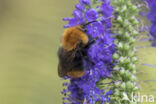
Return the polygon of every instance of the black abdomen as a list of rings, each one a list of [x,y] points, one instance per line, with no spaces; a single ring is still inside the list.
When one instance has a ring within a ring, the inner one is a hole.
[[[68,76],[67,75],[67,73],[73,71],[84,71],[83,63],[83,59],[82,61],[83,57],[80,55],[82,54],[74,50],[72,51],[68,51],[61,47],[62,48],[59,48],[58,54],[59,60],[59,64],[58,71],[59,71],[58,73],[60,77]]]

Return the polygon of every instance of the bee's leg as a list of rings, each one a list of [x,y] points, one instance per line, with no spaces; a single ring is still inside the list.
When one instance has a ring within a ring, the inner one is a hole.
[[[87,56],[87,52],[85,52],[81,51],[81,53],[80,51],[81,55],[90,66],[95,65],[95,63],[91,61],[88,55]]]
[[[84,56],[84,58],[86,61],[90,66],[94,66],[95,64],[93,61],[92,62],[88,56]]]
[[[84,58],[87,63],[91,66],[95,64],[89,59],[89,58],[86,51],[78,50],[78,52],[80,55],[80,56]]]
[[[99,37],[97,37],[93,39],[88,42],[88,44],[83,48],[87,49],[93,44],[95,43],[98,38],[99,40]]]

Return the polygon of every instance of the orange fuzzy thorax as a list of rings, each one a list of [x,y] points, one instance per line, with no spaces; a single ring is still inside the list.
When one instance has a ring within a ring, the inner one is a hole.
[[[88,36],[81,30],[80,26],[75,26],[77,27],[71,27],[66,29],[62,37],[62,47],[67,50],[69,51],[75,49],[77,45],[81,40],[82,44],[87,44],[88,42]]]

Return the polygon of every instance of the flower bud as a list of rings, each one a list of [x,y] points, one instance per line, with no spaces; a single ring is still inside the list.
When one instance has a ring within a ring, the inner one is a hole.
[[[117,81],[119,82],[115,82],[115,87],[119,87],[121,84],[121,82]]]
[[[130,58],[126,58],[125,60],[125,64],[129,64],[131,62]]]
[[[126,1],[127,7],[133,6],[132,5],[132,3],[128,0]]]
[[[121,9],[118,7],[114,10],[117,12],[120,12]]]
[[[119,54],[115,53],[113,55],[113,59],[117,59],[115,60],[119,59],[120,55],[119,57]]]
[[[129,64],[129,66],[128,67],[131,72],[135,70],[136,68],[135,64],[131,64],[133,63]]]
[[[131,60],[133,63],[137,61],[138,60],[137,57],[132,57]]]
[[[127,31],[124,35],[128,42],[129,38],[130,40],[130,35]]]
[[[126,88],[126,84],[124,82],[121,84],[121,88],[124,90]]]
[[[122,17],[120,16],[117,17],[117,22],[122,23],[123,21]]]
[[[128,55],[129,57],[133,57],[135,53],[133,51],[129,51]]]
[[[134,86],[132,82],[128,81],[127,83],[126,81],[126,88],[128,89],[132,89]]]
[[[122,77],[125,73],[125,69],[123,68],[121,68],[120,72],[119,72]]]
[[[125,59],[122,55],[119,59],[120,64],[124,64]]]
[[[136,76],[132,75],[131,74],[130,80],[132,81],[136,81]]]
[[[134,22],[135,18],[135,16],[132,16],[129,20],[130,22]]]
[[[133,31],[132,32],[132,36],[137,36],[138,34],[139,33],[135,30]]]
[[[125,75],[127,80],[130,79],[131,75],[131,73],[129,71],[125,71]]]
[[[116,65],[114,68],[114,70],[119,70],[120,68],[120,66]]]
[[[137,86],[132,89],[135,91],[139,91],[139,88]]]
[[[133,69],[132,74],[136,74],[136,70],[134,70]]]
[[[117,44],[119,43],[119,40],[117,39],[115,39],[114,43]]]
[[[115,91],[114,95],[119,96],[120,95],[120,91],[117,89],[115,89]]]
[[[125,51],[129,51],[130,47],[129,44],[124,44],[123,48]]]
[[[123,43],[120,42],[117,47],[121,50],[122,48],[123,50]]]
[[[130,44],[134,44],[135,42],[135,40],[132,36],[129,41],[130,41]]]
[[[135,20],[131,23],[134,25],[140,24],[139,23],[137,19],[133,19]]]
[[[127,6],[125,5],[124,5],[121,10],[121,12],[123,12],[127,10]]]
[[[126,27],[130,25],[129,21],[127,20],[125,20],[123,24],[124,27]]]
[[[130,5],[131,11],[136,12],[137,12],[137,7],[135,5],[131,5],[131,7]]]

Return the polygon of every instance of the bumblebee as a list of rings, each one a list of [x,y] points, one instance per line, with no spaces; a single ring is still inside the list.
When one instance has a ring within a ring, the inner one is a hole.
[[[87,36],[85,27],[90,23],[86,23],[88,24],[80,25],[73,27],[68,28],[65,30],[61,39],[61,46],[59,47],[58,54],[59,61],[58,68],[58,75],[61,77],[69,76],[73,78],[78,78],[82,77],[85,73],[85,71],[83,59],[85,59],[88,63],[93,65],[94,64],[89,58],[87,52],[89,48],[98,38],[98,37],[94,39],[90,39],[92,38]]]

